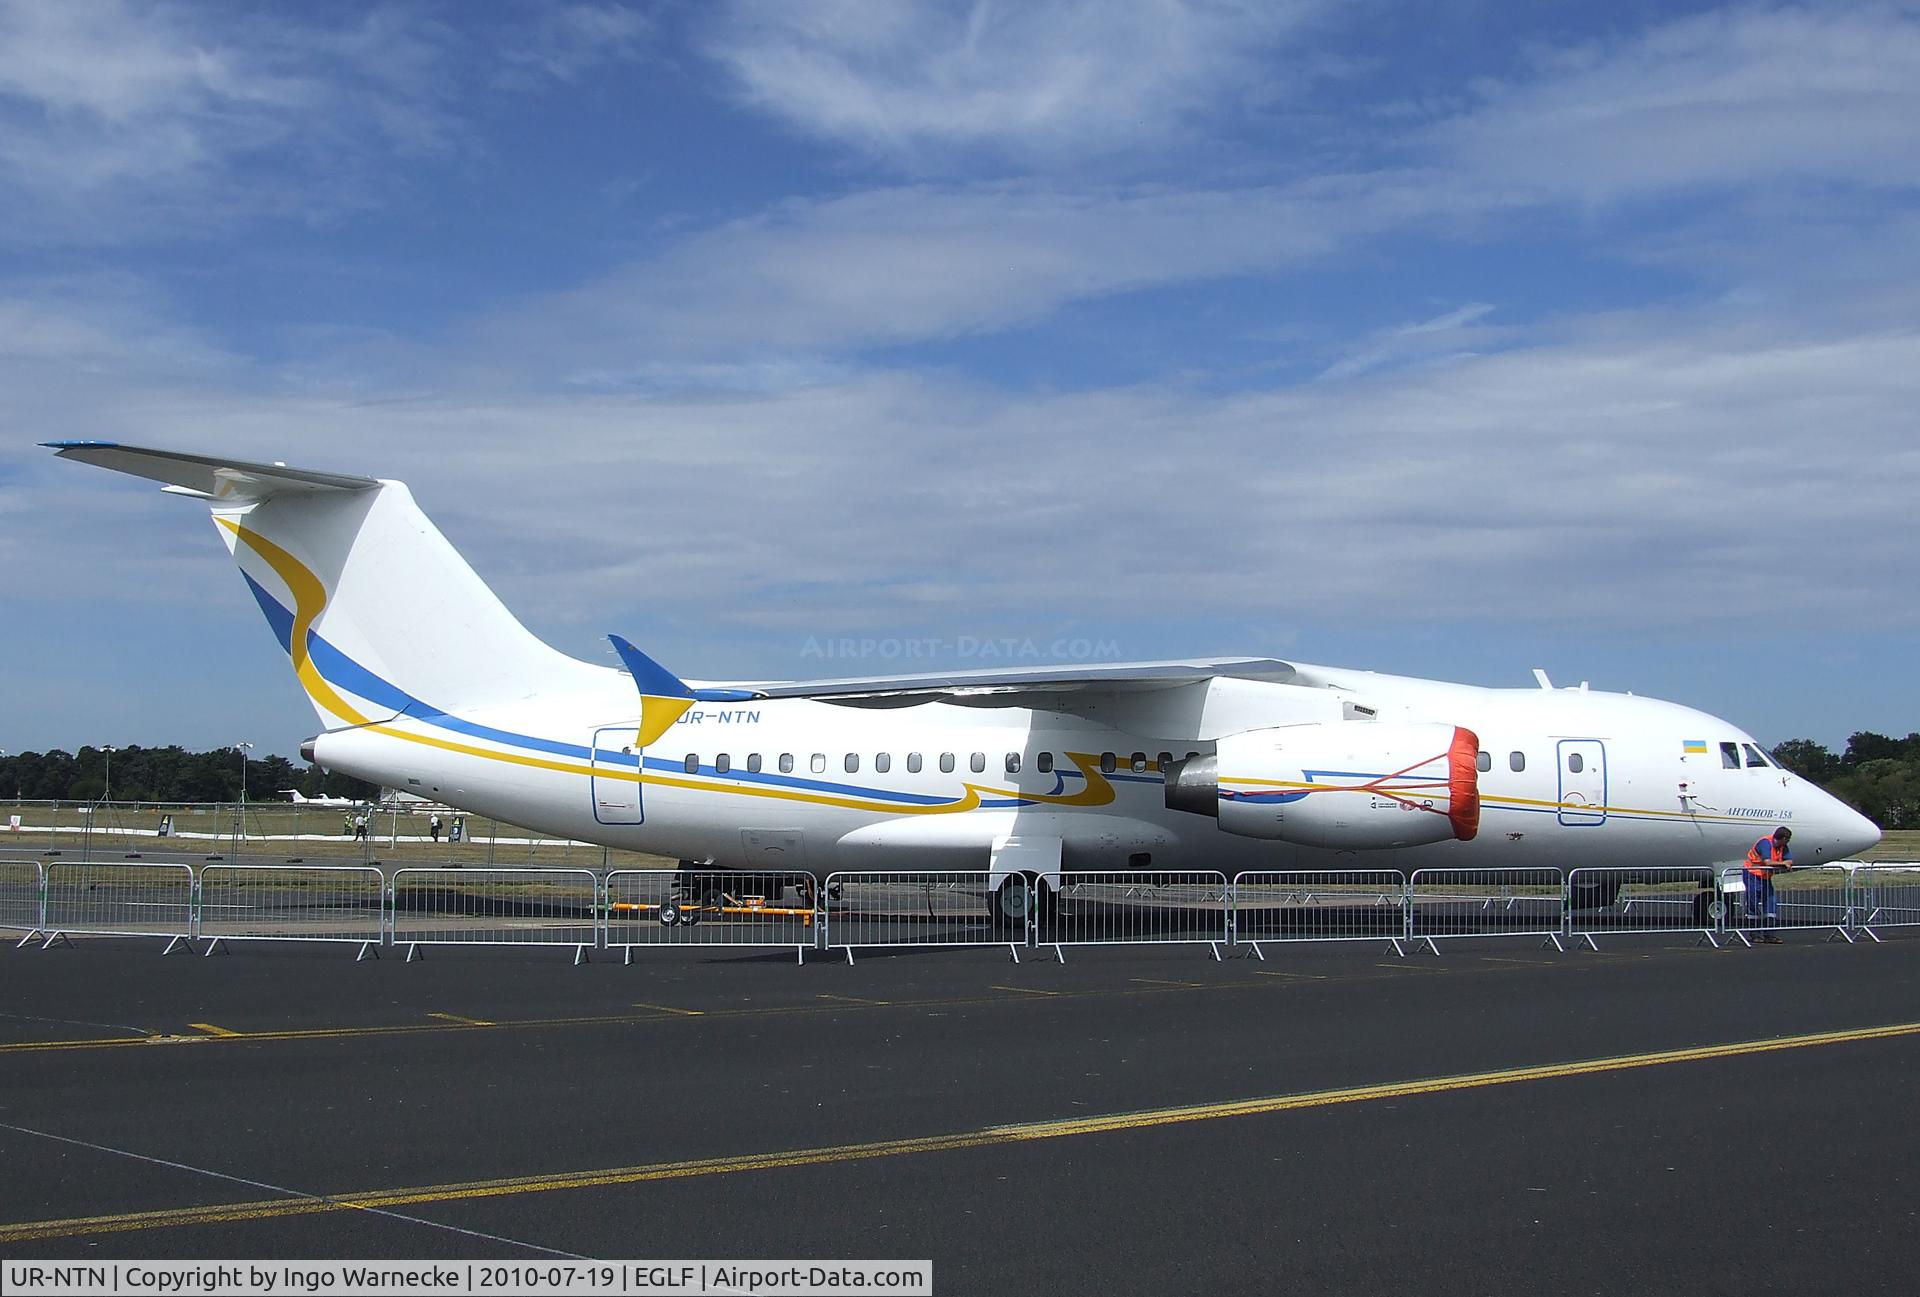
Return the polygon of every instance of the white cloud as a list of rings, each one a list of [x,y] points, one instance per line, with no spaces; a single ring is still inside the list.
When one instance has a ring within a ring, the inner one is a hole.
[[[1920,170],[1920,24],[1909,6],[1871,4],[1828,8],[1731,8],[1679,20],[1616,40],[1544,54],[1532,79],[1484,87],[1481,106],[1433,128],[1423,142],[1490,181],[1520,184],[1584,201],[1603,202],[1740,184],[1838,184],[1912,190]]]
[[[1461,357],[1496,336],[1496,332],[1476,323],[1495,309],[1491,303],[1470,303],[1429,319],[1375,331],[1359,346],[1325,369],[1319,377],[1324,380],[1346,379],[1387,365]]]
[[[803,130],[893,161],[948,171],[953,148],[1026,161],[1067,162],[1161,144],[1195,115],[1219,113],[1247,94],[1271,95],[1276,74],[1268,58],[1318,5],[1306,3],[1248,4],[1227,0],[1051,0],[1047,3],[965,3],[874,5],[848,0],[801,6],[775,2],[734,4],[711,38],[709,51],[734,75],[743,98]]]
[[[508,69],[506,84],[519,85],[526,74],[535,73],[563,82],[576,82],[587,72],[608,63],[625,61],[639,56],[654,33],[651,17],[622,3],[575,3],[540,6],[528,30],[502,43],[498,54]]]
[[[760,358],[762,352],[821,354],[988,332],[1037,321],[1065,304],[1175,283],[1277,271],[1321,259],[1371,235],[1397,228],[1414,216],[1436,225],[1473,220],[1488,201],[1430,173],[1320,178],[1291,186],[1241,189],[1063,189],[1043,184],[916,186],[868,191],[828,200],[787,202],[765,214],[695,234],[652,260],[624,267],[566,295],[516,306],[488,329],[500,352],[550,365],[569,363],[596,379],[635,374],[664,359]]]

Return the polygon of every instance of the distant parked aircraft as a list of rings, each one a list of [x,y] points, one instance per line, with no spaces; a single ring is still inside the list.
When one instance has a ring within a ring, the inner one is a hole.
[[[326,796],[306,797],[296,789],[279,790],[289,797],[294,804],[322,808],[350,808],[363,805],[361,801],[351,798]]]

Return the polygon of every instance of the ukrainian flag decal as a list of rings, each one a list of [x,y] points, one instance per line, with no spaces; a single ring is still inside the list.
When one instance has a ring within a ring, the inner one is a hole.
[[[1708,751],[1708,746],[1705,740],[1697,740],[1689,739],[1683,741],[1683,755],[1699,754],[1704,756]]]

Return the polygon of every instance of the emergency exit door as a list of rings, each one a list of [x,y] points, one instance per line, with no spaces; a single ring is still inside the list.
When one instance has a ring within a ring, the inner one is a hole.
[[[590,750],[590,793],[595,821],[602,824],[639,824],[643,822],[641,787],[637,778],[641,765],[642,750],[635,746],[636,726],[630,725],[595,730]]]
[[[1568,826],[1589,826],[1604,823],[1607,813],[1607,776],[1604,744],[1598,740],[1569,740],[1558,742],[1559,823]]]

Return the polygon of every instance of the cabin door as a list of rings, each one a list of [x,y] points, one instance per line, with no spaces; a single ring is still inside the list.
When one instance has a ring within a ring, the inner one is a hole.
[[[601,824],[639,824],[643,822],[640,784],[638,780],[642,753],[633,743],[638,734],[635,725],[602,728],[594,731],[590,752],[590,792],[594,817]]]
[[[1597,739],[1569,739],[1558,742],[1559,823],[1568,826],[1589,826],[1603,823],[1607,815],[1607,776],[1604,744]]]

